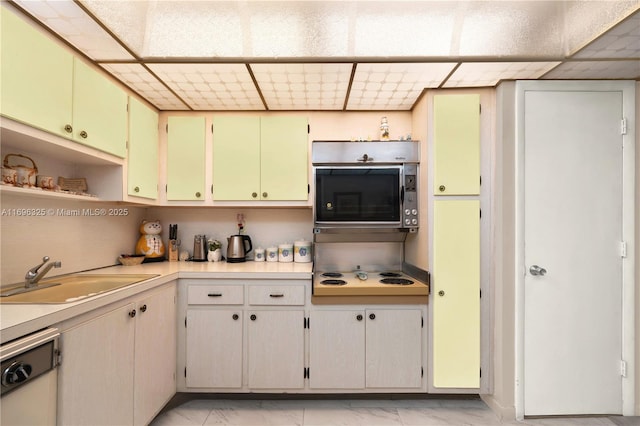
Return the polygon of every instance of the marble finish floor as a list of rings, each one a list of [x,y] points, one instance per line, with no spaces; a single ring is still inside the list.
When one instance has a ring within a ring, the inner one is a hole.
[[[150,425],[157,426],[223,425],[256,426],[382,426],[445,426],[449,425],[462,426],[474,425],[483,426],[499,425],[528,426],[624,426],[640,425],[640,417],[622,417],[618,416],[598,417],[527,418],[524,422],[510,421],[502,421],[479,399],[353,399],[319,400],[299,399],[281,400],[259,399],[252,400],[216,399],[196,399],[184,403],[157,416]]]

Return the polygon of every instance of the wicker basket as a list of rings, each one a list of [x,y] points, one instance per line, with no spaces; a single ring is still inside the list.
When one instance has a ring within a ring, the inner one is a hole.
[[[143,255],[121,255],[118,259],[121,264],[125,266],[132,266],[139,265],[144,262],[145,256]]]

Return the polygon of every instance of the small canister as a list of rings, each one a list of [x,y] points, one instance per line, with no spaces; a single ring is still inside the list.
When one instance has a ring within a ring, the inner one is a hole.
[[[278,246],[278,261],[281,262],[293,262],[293,244],[287,243],[283,243]]]
[[[265,261],[265,249],[259,247],[254,250],[254,261],[259,262]]]
[[[267,262],[277,262],[278,260],[278,248],[276,247],[268,247],[265,251],[265,257]]]
[[[297,263],[307,263],[311,262],[311,242],[302,240],[294,242],[294,261]]]

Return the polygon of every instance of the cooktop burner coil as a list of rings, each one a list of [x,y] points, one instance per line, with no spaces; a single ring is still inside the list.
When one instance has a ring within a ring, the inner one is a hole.
[[[324,285],[336,285],[338,286],[347,284],[347,282],[343,280],[337,279],[325,279],[327,280],[322,280],[320,283]]]
[[[402,275],[402,274],[395,272],[382,272],[378,274],[383,277],[401,277]]]
[[[379,281],[384,284],[403,285],[409,285],[414,283],[413,281],[408,279],[402,278],[384,278]]]
[[[339,278],[343,277],[343,274],[339,272],[326,272],[321,274],[323,277],[332,278]]]

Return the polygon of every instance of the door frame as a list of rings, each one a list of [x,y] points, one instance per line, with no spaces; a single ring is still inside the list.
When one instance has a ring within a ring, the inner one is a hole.
[[[623,261],[622,282],[622,357],[626,361],[627,375],[622,380],[622,414],[628,416],[635,414],[635,285],[635,254],[634,250],[635,232],[635,109],[635,82],[631,81],[517,81],[515,90],[516,110],[515,174],[516,178],[516,210],[515,219],[516,223],[515,248],[515,332],[515,413],[518,420],[524,419],[524,325],[524,280],[525,276],[524,223],[524,102],[526,91],[620,91],[623,96],[623,115],[627,122],[627,133],[623,135],[622,212],[622,236],[627,245],[626,257]]]

